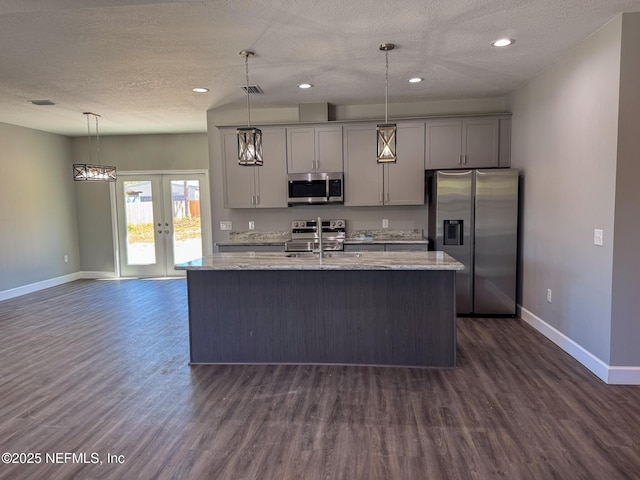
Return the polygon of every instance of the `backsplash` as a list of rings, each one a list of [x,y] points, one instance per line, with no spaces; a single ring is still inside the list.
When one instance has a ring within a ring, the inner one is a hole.
[[[377,229],[375,230],[356,230],[348,235],[348,239],[361,240],[423,240],[423,229]]]

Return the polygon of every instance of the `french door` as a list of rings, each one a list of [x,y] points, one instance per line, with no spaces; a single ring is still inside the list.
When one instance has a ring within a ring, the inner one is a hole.
[[[198,258],[211,252],[210,225],[208,210],[209,200],[205,173],[190,173],[188,174],[119,174],[116,184],[116,200],[118,224],[118,243],[120,275],[126,277],[184,276],[184,271],[175,270],[174,265]]]

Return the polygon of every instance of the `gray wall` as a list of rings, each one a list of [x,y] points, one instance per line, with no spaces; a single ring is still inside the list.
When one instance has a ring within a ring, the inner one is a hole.
[[[78,271],[80,262],[77,232],[76,202],[70,162],[70,142],[68,138],[31,129],[0,123],[0,292],[23,286],[64,276]],[[64,263],[64,255],[68,255],[69,263]]]
[[[640,204],[640,190],[637,185],[640,174],[640,58],[638,51],[640,40],[640,14],[624,14],[622,21],[622,43],[618,147],[615,200],[615,223],[613,239],[613,262],[611,360],[611,365],[640,365],[640,349],[637,342],[640,337],[640,252],[638,239],[640,238],[640,215],[638,211]]]
[[[545,321],[607,364],[611,361],[612,291],[612,273],[614,253],[614,215],[617,211],[616,182],[618,155],[618,113],[620,76],[621,16],[603,27],[510,97],[509,107],[512,112],[512,166],[524,171],[523,214],[521,220],[520,301],[523,308]],[[602,228],[604,232],[604,247],[593,246],[594,228]],[[546,293],[549,288],[553,291],[552,303],[547,302]]]
[[[114,136],[100,136],[100,163],[116,166],[120,173],[128,171],[158,171],[208,169],[207,133],[187,134]],[[80,254],[80,270],[87,272],[115,273],[115,266],[110,195],[110,185],[101,183],[87,183],[75,182],[77,194]],[[89,158],[87,138],[78,137],[71,140],[73,163],[88,163]]]
[[[277,230],[290,231],[290,222],[295,219],[315,218],[320,215],[325,218],[347,218],[349,230],[362,229],[382,229],[382,218],[389,220],[389,229],[427,229],[427,206],[385,207],[300,206],[280,209],[225,209],[223,205],[223,185],[222,152],[220,136],[217,126],[240,125],[246,123],[247,113],[246,109],[221,108],[208,111],[208,121],[211,189],[212,197],[212,225],[214,242],[228,239],[228,231],[220,231],[219,222],[225,220],[232,220],[234,231],[248,231],[248,220],[254,220],[256,231]],[[392,118],[471,113],[506,112],[506,98],[482,98],[484,99],[446,100],[389,105],[389,114]],[[298,122],[298,110],[297,106],[270,108],[251,108],[252,123],[258,124],[280,123],[289,124]],[[346,121],[384,118],[384,104],[372,105],[335,105],[335,121]]]

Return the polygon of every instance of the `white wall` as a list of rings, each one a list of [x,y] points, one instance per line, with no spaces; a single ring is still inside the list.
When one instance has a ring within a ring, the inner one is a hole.
[[[31,129],[0,123],[0,218],[0,299],[12,296],[8,291],[21,287],[64,277],[79,270],[79,250],[77,236],[77,221],[75,196],[71,166],[68,161],[70,154],[70,142],[68,138]],[[68,255],[69,262],[64,263],[64,255]]]
[[[540,74],[530,83],[516,91],[509,100],[509,108],[512,112],[512,165],[524,172],[523,211],[521,222],[521,304],[523,309],[545,322],[579,346],[608,365],[611,359],[611,315],[614,217],[616,205],[616,177],[621,36],[621,16],[603,27]],[[594,228],[602,228],[604,232],[604,247],[593,246]],[[553,289],[552,303],[546,302],[547,289]]]

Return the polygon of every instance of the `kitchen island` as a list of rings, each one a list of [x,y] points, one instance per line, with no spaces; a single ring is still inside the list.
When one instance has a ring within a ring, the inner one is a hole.
[[[455,272],[464,266],[443,252],[326,252],[320,260],[318,254],[250,253],[217,254],[175,266],[187,272],[189,307],[190,353],[192,364],[249,363],[298,363],[376,365],[420,367],[455,367],[456,346]]]

